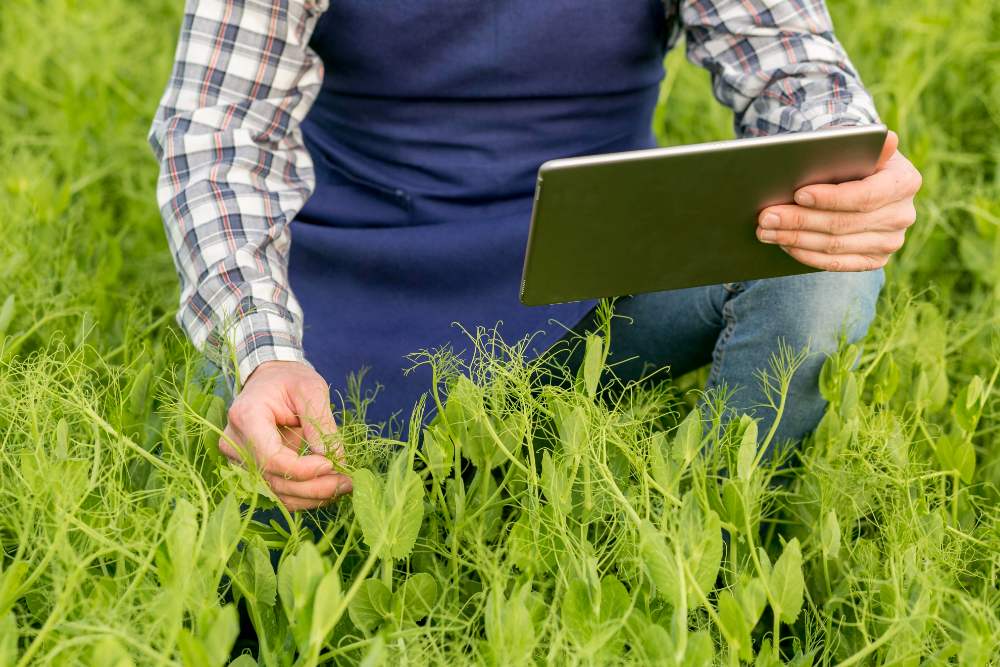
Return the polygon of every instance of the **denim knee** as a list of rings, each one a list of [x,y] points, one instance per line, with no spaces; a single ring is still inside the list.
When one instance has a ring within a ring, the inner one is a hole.
[[[850,343],[858,341],[865,335],[874,318],[878,297],[885,280],[883,269],[866,272],[822,272],[753,281],[745,284],[744,293],[754,305],[766,311],[767,317],[762,323],[773,337],[782,339],[796,351],[808,347],[810,354],[817,353],[824,356],[836,351],[842,337]]]

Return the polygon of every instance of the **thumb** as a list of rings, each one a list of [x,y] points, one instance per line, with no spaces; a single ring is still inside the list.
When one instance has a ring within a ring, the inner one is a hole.
[[[876,165],[875,171],[881,170],[896,151],[898,147],[899,139],[897,134],[893,130],[888,130],[881,152]]]

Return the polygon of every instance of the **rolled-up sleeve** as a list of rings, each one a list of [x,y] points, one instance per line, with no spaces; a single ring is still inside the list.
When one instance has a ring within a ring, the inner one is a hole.
[[[260,364],[269,360],[302,360],[302,310],[288,286],[289,223],[315,188],[312,164],[298,127],[316,97],[323,78],[322,62],[307,45],[315,25],[328,0],[187,0],[173,70],[150,131],[149,140],[160,165],[157,193],[167,237],[182,286],[177,320],[196,347],[218,360],[235,360],[241,380]]]
[[[715,97],[734,111],[734,126],[737,136],[757,136],[819,129],[836,125],[863,125],[879,122],[877,111],[857,72],[833,32],[832,21],[823,0],[681,0],[678,13],[684,29],[688,60],[710,71]]]

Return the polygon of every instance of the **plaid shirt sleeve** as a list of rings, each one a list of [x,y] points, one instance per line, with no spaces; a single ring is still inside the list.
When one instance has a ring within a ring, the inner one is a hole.
[[[834,36],[832,22],[823,0],[679,0],[673,9],[685,31],[688,60],[710,71],[715,97],[735,112],[734,125],[737,136],[757,136],[819,129],[835,125],[862,125],[880,122],[874,104],[842,47]]]
[[[267,360],[302,360],[302,310],[288,287],[287,267],[290,236],[288,224],[314,189],[313,168],[297,127],[318,94],[323,75],[322,62],[307,45],[316,22],[328,0],[188,0],[172,73],[151,128],[149,140],[160,163],[158,201],[181,284],[181,301],[177,320],[196,346],[217,361],[235,358],[241,380]]]

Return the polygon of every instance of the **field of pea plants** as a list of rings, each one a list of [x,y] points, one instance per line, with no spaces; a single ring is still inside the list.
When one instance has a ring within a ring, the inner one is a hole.
[[[435,417],[405,441],[372,434],[358,414],[338,414],[355,492],[308,521],[278,509],[257,472],[224,464],[215,448],[226,411],[173,321],[177,286],[155,201],[156,167],[144,139],[171,63],[182,7],[180,0],[3,0],[0,11],[0,665],[310,665],[325,664],[990,665],[1000,661],[1000,7],[986,0],[830,0],[838,31],[903,149],[925,174],[915,224],[902,254],[891,262],[877,320],[866,340],[828,359],[820,383],[830,406],[817,432],[778,467],[756,457],[757,423],[745,415],[720,429],[721,397],[695,408],[702,372],[651,386],[599,386],[606,336],[588,337],[582,370],[560,385],[539,385],[517,342],[480,339],[475,355],[461,359],[433,349],[413,359],[432,366],[443,390],[418,408]],[[656,124],[664,144],[730,138],[731,115],[711,98],[707,75],[672,53]],[[781,408],[791,356],[764,370]],[[253,521],[263,507],[275,521]]]

